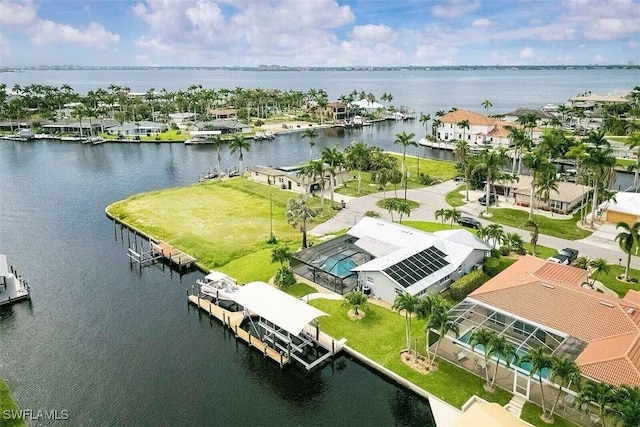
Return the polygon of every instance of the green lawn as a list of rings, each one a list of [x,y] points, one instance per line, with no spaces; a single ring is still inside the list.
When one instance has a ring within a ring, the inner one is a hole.
[[[445,199],[448,204],[453,207],[458,207],[462,206],[466,204],[466,196],[462,192],[466,189],[465,185],[461,185],[454,190],[450,192],[446,195]]]
[[[25,425],[22,420],[16,419],[6,420],[2,415],[2,411],[7,410],[17,410],[19,409],[12,397],[9,389],[7,385],[4,381],[0,380],[0,427],[21,427]]]
[[[286,292],[286,293],[297,298],[300,298],[308,294],[315,293],[316,289],[304,283],[299,282],[283,290]]]
[[[575,423],[554,413],[554,424],[548,424],[541,420],[540,416],[542,413],[542,409],[537,405],[529,401],[528,400],[523,407],[521,415],[521,419],[530,423],[535,426],[542,427],[552,425],[558,427],[573,427],[579,425]]]
[[[621,266],[615,265],[610,265],[610,273],[605,276],[601,275],[595,278],[602,283],[608,288],[616,292],[621,298],[625,295],[629,289],[640,291],[640,283],[628,283],[622,282],[617,279],[617,276],[625,274],[626,256],[625,254]],[[630,268],[629,273],[630,277],[640,280],[640,271]]]
[[[539,233],[570,240],[578,240],[590,236],[592,231],[583,230],[577,227],[577,223],[580,219],[580,214],[578,210],[571,219],[565,219],[553,218],[541,215],[533,214],[533,219],[538,225],[539,229]],[[491,218],[488,218],[493,222],[518,228],[521,228],[528,219],[528,212],[521,210],[505,208],[490,208]]]
[[[501,389],[492,395],[483,390],[484,379],[440,359],[438,371],[425,375],[420,374],[407,366],[400,360],[400,352],[405,346],[405,334],[404,318],[396,312],[371,304],[366,305],[366,315],[364,319],[357,321],[350,320],[347,316],[348,307],[343,307],[340,301],[317,299],[309,303],[331,315],[319,318],[321,330],[336,338],[347,337],[347,345],[364,354],[398,374],[451,404],[459,408],[474,394],[490,401],[494,401],[504,405],[509,401],[511,394]],[[418,348],[424,350],[425,341],[424,328],[424,321],[415,319],[412,323],[412,340],[418,339]]]
[[[285,221],[284,214],[287,200],[296,195],[276,188],[249,181],[244,178],[233,178],[219,182],[208,182],[136,195],[108,206],[109,213],[143,231],[163,240],[196,257],[200,265],[207,269],[220,267],[234,260],[241,263],[241,258],[256,251],[270,253],[271,247],[265,243],[270,234],[270,194],[273,200],[273,233],[285,244],[297,248],[301,241],[301,233]],[[318,223],[323,222],[335,213],[326,202],[323,214],[316,219]],[[317,207],[320,203],[319,198],[310,198],[310,204]],[[246,267],[252,269],[252,262],[247,262]],[[233,276],[241,280],[240,273]],[[271,266],[275,272],[276,266]]]
[[[554,248],[551,248],[539,245],[536,245],[536,257],[544,259],[546,259],[558,253],[558,250]],[[532,248],[531,244],[527,242],[524,246],[528,253],[532,253]],[[559,248],[557,249],[561,249],[563,248]]]
[[[379,200],[375,205],[383,209],[387,209],[387,203],[391,200],[396,199],[394,198],[386,198],[388,199]],[[410,210],[412,210],[417,208],[421,205],[417,202],[412,200],[407,199],[407,203],[408,205]],[[399,200],[403,201],[402,197],[395,200]]]
[[[631,165],[635,165],[636,163],[636,161],[628,159],[626,159],[616,158],[616,164],[622,166],[626,168],[627,167]]]

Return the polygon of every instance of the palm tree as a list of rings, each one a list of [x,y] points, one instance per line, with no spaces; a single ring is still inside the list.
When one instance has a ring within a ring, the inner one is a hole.
[[[80,138],[83,138],[83,131],[82,120],[85,116],[85,114],[86,114],[84,105],[77,105],[75,106],[74,106],[71,113],[72,117],[74,117],[78,118],[79,122]]]
[[[532,248],[532,254],[535,258],[537,242],[539,237],[539,228],[536,222],[532,220],[528,220],[528,221],[524,223],[523,227],[526,228],[531,228],[530,234],[531,236],[531,241],[530,241]]]
[[[574,261],[573,265],[577,268],[580,268],[586,270],[588,269],[589,263],[590,261],[588,257],[584,256],[580,256]]]
[[[448,311],[449,306],[446,300],[438,294],[429,293],[420,299],[416,311],[417,317],[420,319],[426,319],[426,324],[425,333],[426,337],[425,346],[425,351],[430,362],[429,348],[430,346],[430,325],[432,316],[437,312],[443,310]]]
[[[464,168],[465,181],[466,197],[466,201],[469,202],[469,176],[471,171],[470,166],[468,161],[468,157],[470,153],[470,149],[469,145],[466,141],[462,140],[458,140],[455,145],[454,152],[457,157]]]
[[[490,109],[488,108],[493,106],[493,104],[487,99],[486,99],[480,104],[485,108],[487,116],[489,116],[488,110]]]
[[[626,142],[630,150],[636,149],[636,163],[628,166],[628,171],[634,171],[634,184],[633,182],[634,191],[638,186],[638,178],[640,171],[640,132],[633,132],[630,136]]]
[[[304,130],[304,134],[303,132],[302,138],[308,138],[309,140],[309,148],[310,160],[311,162],[313,156],[312,151],[313,148],[315,144],[314,140],[318,136],[315,128],[309,128]]]
[[[563,388],[571,385],[572,384],[579,384],[581,379],[580,369],[574,361],[566,357],[561,357],[553,356],[551,362],[551,379],[559,385],[558,391],[553,405],[549,413],[549,419],[552,420],[555,409],[559,401]]]
[[[453,226],[453,223],[458,221],[459,220],[461,216],[461,212],[455,208],[447,209],[447,211],[446,217],[450,222],[450,228],[454,227]]]
[[[399,214],[399,222],[401,225],[404,214],[408,217],[410,216],[411,210],[409,203],[405,200],[399,200],[397,204],[395,204],[395,209]]]
[[[418,307],[419,301],[418,297],[412,295],[405,291],[396,295],[391,309],[397,310],[399,312],[404,310],[405,320],[405,326],[406,348],[411,349],[411,319]]]
[[[438,353],[439,347],[445,336],[452,331],[457,339],[459,335],[459,324],[449,317],[448,309],[444,310],[438,310],[434,312],[430,320],[430,328],[436,331],[439,336],[433,355],[433,360],[432,364],[435,363],[435,358]]]
[[[622,422],[624,426],[636,426],[640,425],[640,388],[624,385],[617,390],[618,398],[614,408],[618,414],[618,419]]]
[[[536,193],[536,185],[539,180],[538,176],[546,170],[553,167],[546,156],[544,156],[541,152],[535,151],[526,154],[522,159],[524,164],[528,167],[532,174],[532,179],[530,199],[529,214],[528,220],[532,221],[534,204],[534,197]]]
[[[547,420],[548,418],[545,406],[544,388],[542,380],[543,374],[543,370],[551,368],[551,358],[545,347],[537,347],[529,350],[520,360],[522,362],[530,364],[530,378],[537,374],[540,387],[541,397],[542,417]]]
[[[214,136],[209,139],[209,140],[214,147],[216,151],[216,168],[218,180],[222,179],[221,178],[221,158],[222,160],[221,153],[221,149],[224,144],[224,143],[220,137],[221,136]]]
[[[404,199],[406,202],[407,196],[407,179],[406,156],[407,147],[411,146],[418,147],[417,143],[413,139],[416,135],[413,133],[408,134],[404,131],[401,133],[395,135],[394,144],[400,144],[403,146],[402,161],[402,169],[403,179],[405,183],[405,192]]]
[[[519,253],[523,250],[524,246],[524,242],[522,236],[515,232],[507,232],[504,236],[504,243],[509,247],[510,251],[514,252]]]
[[[285,215],[287,222],[294,227],[298,226],[300,223],[300,230],[302,233],[302,248],[307,248],[307,222],[313,220],[317,214],[317,211],[308,206],[306,197],[301,194],[299,198],[292,198],[288,200],[286,208]]]
[[[605,423],[604,416],[612,412],[614,403],[616,402],[616,388],[609,384],[602,382],[598,382],[588,381],[586,385],[581,390],[578,395],[577,403],[579,405],[592,403],[599,408],[599,414],[602,427],[605,427]]]
[[[506,155],[504,151],[488,150],[484,150],[481,155],[479,163],[474,167],[474,171],[481,171],[485,173],[486,187],[485,191],[486,193],[486,199],[485,214],[489,214],[490,200],[490,191],[494,181],[497,177],[500,170],[506,163]]]
[[[554,210],[549,204],[550,193],[553,191],[558,192],[558,180],[556,172],[553,168],[545,168],[537,177],[538,181],[535,185],[536,189],[536,194],[538,198],[544,200],[546,204],[552,215]]]
[[[458,123],[457,122],[457,127],[461,128],[463,131],[463,135],[462,140],[465,141],[466,141],[466,130],[470,129],[470,125],[469,120],[467,120],[465,119]]]
[[[627,261],[625,271],[625,280],[629,281],[629,270],[631,258],[631,251],[634,244],[640,244],[640,222],[637,222],[632,226],[622,221],[617,223],[616,229],[620,228],[623,230],[614,238],[619,244],[620,248],[627,254]]]
[[[370,151],[367,146],[363,141],[354,141],[345,150],[345,160],[348,166],[358,171],[358,193],[361,193],[362,170],[366,168],[369,162],[369,157]]]
[[[391,170],[387,168],[381,168],[374,172],[372,177],[373,181],[379,185],[383,191],[383,200],[386,200],[386,185],[390,182],[390,178]]]
[[[494,369],[494,373],[490,385],[490,389],[494,389],[500,359],[502,358],[509,369],[511,364],[516,362],[518,358],[516,347],[503,335],[496,335],[491,342],[492,353],[496,356],[496,363]]]
[[[229,144],[230,151],[232,155],[238,153],[239,162],[239,166],[238,173],[242,175],[242,165],[244,157],[244,152],[250,151],[251,143],[249,140],[245,140],[244,135],[234,135],[233,138]]]
[[[492,246],[496,249],[497,244],[503,241],[505,236],[505,233],[501,225],[493,223],[487,226],[486,229],[486,234],[488,238],[492,240]]]
[[[592,211],[590,225],[594,229],[596,211],[599,201],[598,193],[601,185],[607,183],[603,187],[608,187],[608,182],[611,178],[616,161],[612,148],[608,141],[606,140],[604,131],[595,132],[591,131],[587,138],[588,147],[587,148],[587,156],[584,160],[584,165],[594,173],[594,193],[592,203]]]
[[[335,182],[338,167],[339,168],[344,162],[344,159],[337,146],[332,147],[323,147],[321,157],[322,161],[328,165],[327,169],[330,175],[330,183],[331,205],[332,207],[334,202]]]
[[[358,308],[364,308],[367,302],[367,298],[362,292],[354,290],[345,295],[344,300],[342,305],[344,306],[353,307],[355,316],[359,315]]]
[[[444,222],[449,219],[448,218],[447,216],[450,210],[442,208],[435,211],[435,218],[436,220],[440,219],[442,223],[443,226],[444,224]]]
[[[485,328],[476,328],[473,332],[471,336],[469,341],[469,345],[475,350],[476,347],[481,346],[483,350],[483,352],[485,371],[486,387],[490,389],[491,385],[487,367],[488,365],[489,359],[491,355],[491,344],[497,335],[495,331]]]
[[[602,274],[608,274],[610,271],[610,266],[607,260],[603,258],[596,258],[589,261],[589,266],[591,273],[591,277],[593,278],[592,285],[595,285],[596,277],[598,277]]]
[[[271,253],[270,263],[274,263],[279,262],[281,267],[284,267],[284,262],[290,259],[291,254],[290,249],[286,246],[282,245],[274,248]]]
[[[427,133],[428,123],[431,119],[430,114],[427,114],[421,113],[419,120],[421,124],[425,127],[425,138],[427,137],[428,131]]]

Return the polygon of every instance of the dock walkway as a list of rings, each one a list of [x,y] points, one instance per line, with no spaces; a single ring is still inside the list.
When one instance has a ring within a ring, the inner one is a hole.
[[[158,255],[168,260],[170,264],[175,264],[181,271],[183,268],[190,269],[195,263],[197,259],[192,256],[187,254],[162,241],[155,242],[151,241],[150,243],[153,256]]]

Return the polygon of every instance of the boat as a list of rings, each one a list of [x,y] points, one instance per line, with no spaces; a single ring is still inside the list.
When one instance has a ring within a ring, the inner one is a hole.
[[[221,272],[212,270],[203,279],[199,279],[195,282],[199,287],[200,293],[209,296],[213,297],[219,300],[232,300],[231,295],[240,288],[237,284],[236,280]]]
[[[185,145],[189,145],[204,144],[208,143],[206,139],[202,137],[196,136],[197,137],[190,138],[185,140],[184,143]]]
[[[19,276],[13,268],[9,268],[7,262],[6,255],[0,253],[0,305],[9,304],[30,298],[30,289],[27,280]]]

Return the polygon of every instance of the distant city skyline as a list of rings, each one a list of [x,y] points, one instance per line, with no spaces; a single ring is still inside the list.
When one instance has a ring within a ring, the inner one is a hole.
[[[0,0],[0,67],[70,64],[85,66],[147,66],[254,67],[276,64],[287,67],[344,67],[461,66],[466,65],[501,66],[640,64],[640,0],[397,0],[393,1],[371,0],[225,0],[138,0],[102,1],[80,0]]]

